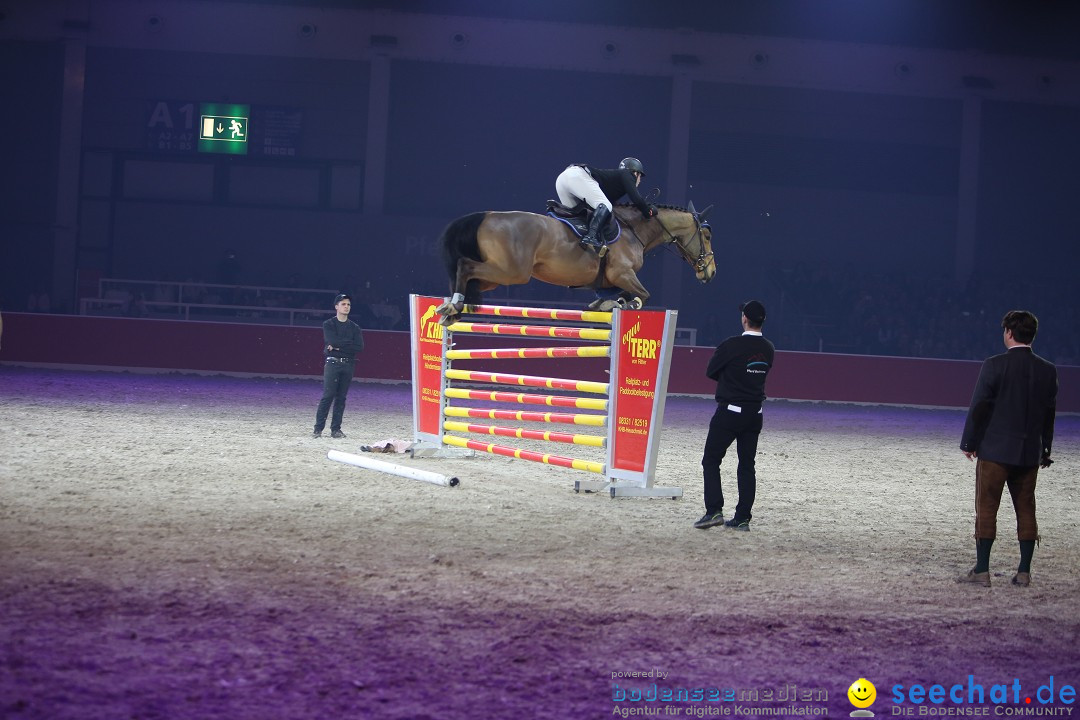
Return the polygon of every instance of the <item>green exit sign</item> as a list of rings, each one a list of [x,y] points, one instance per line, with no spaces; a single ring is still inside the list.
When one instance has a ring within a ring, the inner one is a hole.
[[[248,105],[206,103],[200,106],[198,151],[203,152],[237,154],[247,154],[250,111]]]

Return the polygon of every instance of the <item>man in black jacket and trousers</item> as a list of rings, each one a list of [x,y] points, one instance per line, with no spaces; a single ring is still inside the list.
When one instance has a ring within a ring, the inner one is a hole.
[[[348,390],[353,376],[355,354],[363,350],[364,344],[360,327],[348,319],[351,308],[351,297],[346,294],[338,294],[335,299],[336,316],[328,319],[323,323],[324,391],[317,410],[313,434],[314,438],[321,437],[332,404],[331,436],[335,439],[342,439],[346,437],[341,429]]]
[[[1050,466],[1058,384],[1056,366],[1033,353],[1031,346],[1038,328],[1037,318],[1031,312],[1015,310],[1006,313],[1001,323],[1006,352],[986,359],[981,369],[964,427],[960,448],[969,460],[976,459],[975,509],[976,566],[957,581],[990,587],[989,556],[996,534],[996,518],[1004,487],[1008,485],[1017,518],[1017,532],[1020,548],[1020,562],[1011,584],[1022,586],[1030,585],[1030,563],[1039,534],[1036,519],[1035,489],[1038,470]]]
[[[766,376],[773,366],[775,349],[772,343],[763,337],[761,331],[766,315],[764,306],[757,299],[740,304],[742,334],[725,339],[716,349],[706,369],[706,375],[717,382],[715,397],[718,404],[710,423],[702,460],[704,487],[705,515],[694,524],[694,528],[705,529],[722,524],[731,529],[749,531],[753,505],[756,495],[756,454],[759,436],[763,425],[762,406],[765,399]],[[723,516],[724,498],[721,486],[720,465],[732,442],[737,442],[738,465],[737,470],[738,501],[733,518],[725,523]]]

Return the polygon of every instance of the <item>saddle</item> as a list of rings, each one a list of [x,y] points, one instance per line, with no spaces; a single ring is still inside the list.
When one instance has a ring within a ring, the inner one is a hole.
[[[587,234],[592,212],[588,205],[584,203],[580,203],[572,208],[564,205],[557,201],[548,199],[547,204],[547,215],[566,224],[580,239]],[[613,214],[611,219],[607,222],[603,230],[603,239],[606,246],[615,242],[621,235],[621,227]]]

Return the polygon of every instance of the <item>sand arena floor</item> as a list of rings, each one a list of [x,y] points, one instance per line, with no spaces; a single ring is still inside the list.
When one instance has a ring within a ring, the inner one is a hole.
[[[1059,417],[1054,466],[1041,474],[1038,494],[1042,544],[1036,552],[1030,589],[1009,586],[1018,555],[1009,503],[1002,507],[992,589],[957,586],[952,578],[972,564],[973,467],[957,449],[964,412],[777,402],[768,404],[758,462],[759,490],[752,533],[691,528],[701,509],[700,455],[712,400],[669,398],[657,482],[685,488],[683,500],[621,499],[573,493],[574,472],[505,458],[395,461],[460,476],[459,488],[440,487],[327,461],[325,452],[412,434],[408,387],[356,383],[351,392],[343,441],[309,438],[320,381],[79,372],[0,367],[0,717],[49,719],[488,718],[606,718],[628,709],[685,717],[794,706],[778,699],[792,687],[829,698],[812,705],[832,717],[848,717],[847,687],[862,676],[877,684],[877,717],[890,715],[892,686],[1021,683],[1025,697],[1045,683],[1080,685],[1080,522],[1077,518],[1080,420]],[[759,693],[757,703],[615,703],[619,692],[651,689],[717,688]],[[613,678],[614,673],[651,671],[665,677]],[[734,495],[733,468],[725,464],[725,490]]]

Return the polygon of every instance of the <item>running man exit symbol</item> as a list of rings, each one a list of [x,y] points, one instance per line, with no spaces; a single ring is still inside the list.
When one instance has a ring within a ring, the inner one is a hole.
[[[244,117],[216,116],[204,115],[201,118],[201,128],[200,139],[230,142],[247,142],[247,128],[248,118]]]
[[[245,104],[219,103],[202,103],[199,108],[199,135],[197,148],[199,152],[247,155],[248,149],[248,139],[250,134],[249,120],[251,116],[250,106]]]

